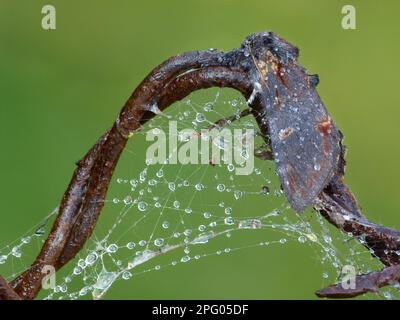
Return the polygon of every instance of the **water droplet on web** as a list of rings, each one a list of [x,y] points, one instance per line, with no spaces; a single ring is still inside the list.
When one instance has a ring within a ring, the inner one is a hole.
[[[311,234],[305,234],[305,235],[309,240],[313,242],[317,242],[318,240],[317,236],[313,233],[309,233]]]
[[[148,243],[144,240],[140,240],[139,243],[139,245],[143,247],[144,246]]]
[[[306,237],[302,235],[298,237],[298,241],[301,243],[305,243],[306,241]]]
[[[141,201],[141,202],[138,203],[138,207],[139,211],[146,211],[147,207],[148,206],[146,202]]]
[[[180,202],[178,201],[174,201],[173,204],[174,207],[178,209],[179,207],[180,209]]]
[[[217,185],[217,189],[220,193],[221,192],[225,191],[225,185],[223,184],[219,184]]]
[[[249,152],[248,154],[247,150],[243,150],[241,153],[241,157],[247,160],[249,157]]]
[[[314,167],[315,172],[316,171],[320,171],[321,167],[320,164],[315,164]]]
[[[195,185],[195,189],[199,191],[203,190],[204,189],[204,185],[200,183],[199,183]]]
[[[270,191],[269,187],[267,186],[263,186],[261,192],[262,195],[269,195]]]
[[[25,237],[21,239],[21,242],[25,244],[26,244],[30,243],[31,239],[31,237],[29,236],[27,237]]]
[[[328,273],[324,272],[322,275],[323,278],[326,279],[329,277]]]
[[[169,190],[171,191],[175,191],[176,187],[174,182],[169,182],[168,185]]]
[[[114,253],[118,250],[118,246],[116,244],[112,244],[107,247],[107,252],[110,253]]]
[[[288,241],[286,240],[288,239],[282,238],[278,241],[282,244],[284,244]]]
[[[224,219],[224,223],[227,225],[233,225],[234,223],[234,221],[232,217],[228,217]]]
[[[258,219],[250,219],[246,220],[243,220],[239,222],[238,228],[241,229],[260,229],[262,226],[262,224],[260,220]]]
[[[228,207],[227,208],[226,207],[224,211],[226,215],[231,215],[232,213],[232,208]]]
[[[138,183],[139,182],[135,179],[131,179],[133,180],[130,180],[130,183],[133,188],[136,188]]]
[[[186,255],[181,258],[181,262],[185,263],[189,261],[190,260],[190,256]]]
[[[157,170],[156,176],[159,178],[163,177],[164,173],[162,169],[161,168],[158,172]]]
[[[125,197],[124,200],[124,204],[127,205],[131,204],[133,200],[131,196],[129,196],[129,195]]]
[[[81,296],[85,296],[88,292],[90,290],[86,287],[83,287],[79,292],[80,297]]]
[[[98,257],[96,253],[94,252],[93,252],[89,254],[88,255],[85,260],[86,264],[90,265],[94,263],[97,259]]]
[[[192,232],[192,230],[191,229],[187,229],[184,231],[184,235],[187,236],[189,236]]]
[[[1,255],[0,258],[0,264],[4,264],[7,260],[7,256],[5,255]]]
[[[199,231],[203,232],[206,228],[206,226],[204,225],[200,225],[198,228]]]
[[[81,259],[80,258],[78,262],[78,266],[80,266],[83,270],[86,266],[86,264],[85,260]]]
[[[203,108],[203,109],[205,112],[209,112],[213,110],[213,104],[211,102],[207,102]]]
[[[21,248],[18,246],[16,246],[12,248],[11,254],[15,257],[20,258],[22,255]]]
[[[81,274],[83,270],[82,269],[80,266],[76,266],[73,270],[73,274],[76,275],[77,275]]]
[[[200,123],[205,121],[206,120],[205,116],[201,113],[197,113],[196,116],[196,121]]]
[[[164,221],[162,224],[162,226],[164,229],[168,229],[170,224],[169,223],[168,221]]]
[[[132,273],[128,271],[124,271],[122,274],[122,279],[127,280],[131,279],[132,277]]]
[[[134,242],[130,242],[128,243],[127,243],[126,247],[130,250],[134,249],[136,245]]]
[[[386,299],[391,299],[392,297],[391,293],[387,291],[383,293],[383,294]]]
[[[185,210],[185,213],[189,214],[192,213],[192,209],[190,208],[185,208],[184,212]]]
[[[190,252],[190,249],[187,245],[184,249],[184,253],[187,254],[191,253]]]
[[[164,239],[162,238],[156,238],[158,239],[154,240],[154,244],[159,247],[163,245],[164,243]]]
[[[204,218],[208,219],[213,215],[209,212],[204,212],[203,214]]]
[[[234,198],[237,200],[243,196],[243,192],[238,190],[237,190],[235,191],[234,192]]]
[[[105,292],[117,278],[117,273],[113,272],[107,272],[104,268],[97,277],[97,282],[93,285],[94,289],[92,293],[94,299],[100,299],[101,297]]]

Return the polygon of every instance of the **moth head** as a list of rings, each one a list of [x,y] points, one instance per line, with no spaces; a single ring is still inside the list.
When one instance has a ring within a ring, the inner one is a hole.
[[[277,58],[280,62],[285,63],[289,62],[291,60],[297,60],[299,53],[299,49],[283,39],[278,36],[273,32],[267,31],[268,32],[255,33],[251,35],[246,38],[242,45],[243,50],[251,51],[252,55],[259,60],[265,60],[267,56],[271,54]]]

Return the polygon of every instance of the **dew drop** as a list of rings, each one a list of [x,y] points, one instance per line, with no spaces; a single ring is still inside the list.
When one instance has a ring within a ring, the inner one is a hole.
[[[162,238],[156,238],[158,239],[154,240],[154,244],[159,247],[163,245],[164,243],[164,239]]]
[[[83,270],[82,269],[80,266],[76,266],[73,271],[73,272],[74,275],[78,275],[82,273]]]
[[[204,218],[208,219],[213,215],[209,212],[204,212],[203,214]]]
[[[118,246],[116,244],[112,244],[107,247],[107,252],[110,253],[114,253],[118,250]]]
[[[138,209],[143,212],[144,211],[146,211],[147,207],[148,206],[146,202],[141,201],[141,202],[138,203]]]
[[[234,197],[237,201],[239,199],[243,196],[243,192],[238,190],[234,191]]]
[[[134,249],[136,245],[134,242],[130,242],[128,243],[127,243],[126,247],[130,250]]]
[[[132,273],[128,271],[124,271],[122,274],[122,279],[127,280],[131,279],[132,277]]]
[[[143,247],[144,246],[148,243],[144,240],[140,240],[139,243],[139,245]]]
[[[178,209],[179,207],[180,209],[180,202],[178,201],[174,201],[173,206]]]
[[[94,252],[93,252],[89,254],[88,255],[85,260],[86,264],[90,265],[94,263],[97,259],[98,257],[96,253]]]
[[[162,224],[162,226],[164,229],[168,229],[170,225],[168,221],[164,221]]]
[[[196,116],[196,121],[200,123],[200,122],[204,122],[206,120],[205,116],[201,113],[197,113]]]
[[[18,246],[16,246],[12,248],[11,254],[15,257],[20,258],[22,255],[21,248]]]
[[[186,255],[181,258],[181,262],[185,263],[189,261],[190,260],[190,256]]]
[[[301,243],[305,243],[306,241],[306,237],[303,235],[302,235],[298,237],[298,241]]]
[[[129,196],[129,195],[125,197],[124,200],[124,204],[127,205],[131,204],[133,200],[131,196]]]
[[[199,191],[203,190],[204,189],[204,185],[200,183],[199,183],[195,185],[195,189]]]
[[[6,263],[7,259],[7,256],[5,255],[1,255],[0,258],[0,264],[2,264]]]
[[[169,190],[171,191],[175,191],[176,187],[174,182],[169,182],[168,185]]]
[[[26,244],[30,243],[31,239],[31,237],[29,236],[27,237],[25,237],[21,239],[21,242],[25,244]]]

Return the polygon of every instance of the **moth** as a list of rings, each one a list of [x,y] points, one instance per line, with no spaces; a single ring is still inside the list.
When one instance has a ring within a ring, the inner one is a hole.
[[[317,75],[309,75],[305,69],[297,61],[300,50],[270,31],[249,36],[242,46],[245,55],[251,59],[250,76],[258,96],[259,105],[258,109],[262,122],[267,124],[268,133],[262,132],[268,136],[277,170],[283,189],[292,208],[297,212],[301,212],[310,205],[328,183],[337,170],[342,152],[342,135],[321,100],[316,89],[319,79]]]

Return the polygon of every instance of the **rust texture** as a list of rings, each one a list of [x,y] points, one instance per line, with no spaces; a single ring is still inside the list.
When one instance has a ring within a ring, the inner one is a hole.
[[[354,197],[344,183],[344,148],[342,144],[342,136],[320,99],[315,89],[318,82],[318,76],[309,74],[297,63],[298,49],[271,32],[264,32],[248,36],[240,48],[226,53],[215,50],[187,52],[169,59],[154,69],[137,87],[122,109],[115,123],[96,143],[78,164],[70,183],[61,201],[57,218],[38,256],[29,268],[9,283],[0,277],[0,299],[34,299],[40,291],[43,277],[42,269],[44,265],[51,265],[59,269],[71,260],[82,248],[92,233],[100,214],[114,170],[129,137],[144,124],[173,103],[184,98],[193,91],[213,87],[228,87],[239,90],[249,102],[249,108],[243,115],[253,115],[270,150],[264,160],[274,160],[286,195],[293,209],[300,212],[310,205],[341,231],[350,233],[367,248],[387,267],[380,271],[358,276],[357,288],[349,291],[335,285],[317,292],[320,297],[353,297],[399,281],[399,258],[396,252],[400,250],[400,232],[392,229],[369,222],[361,212]],[[216,123],[216,126],[229,124],[233,117]]]

